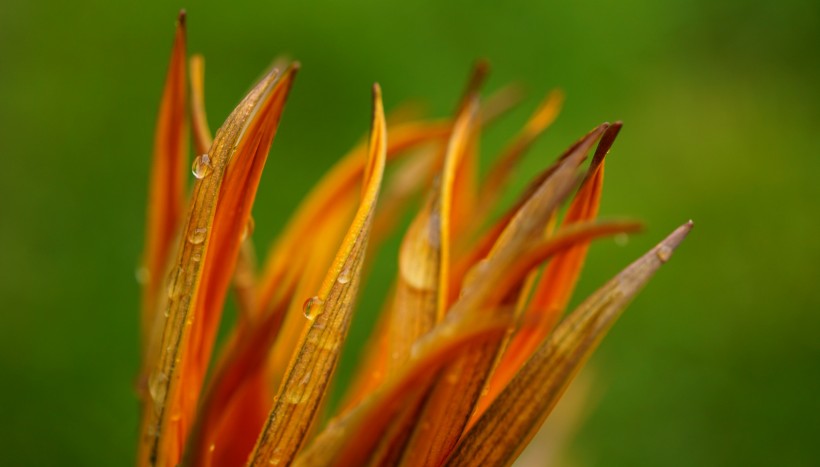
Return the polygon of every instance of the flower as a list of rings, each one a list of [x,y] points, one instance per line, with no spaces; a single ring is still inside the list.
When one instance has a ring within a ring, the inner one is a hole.
[[[137,461],[141,465],[359,465],[363,463],[417,465],[508,465],[531,439],[572,378],[629,301],[668,258],[693,225],[686,223],[562,318],[592,239],[636,231],[637,222],[596,220],[603,179],[604,160],[622,125],[601,123],[569,148],[556,162],[539,175],[506,213],[485,228],[483,224],[520,156],[553,121],[563,100],[559,92],[551,93],[480,183],[476,174],[479,132],[515,100],[507,91],[479,106],[478,93],[487,71],[486,63],[478,63],[452,121],[408,121],[386,124],[379,85],[373,86],[373,109],[369,140],[346,155],[309,194],[256,272],[251,210],[261,174],[299,64],[280,62],[257,83],[212,138],[205,119],[202,57],[186,58],[184,17],[181,13],[157,125],[149,200],[145,254],[139,275],[142,285],[142,367],[138,385],[143,408]],[[384,238],[414,194],[426,190],[425,201],[402,239],[394,290],[343,404],[325,425],[319,422],[351,320],[363,270],[374,245]],[[224,346],[213,359],[215,337],[229,288],[234,289],[240,315]],[[190,195],[186,195],[189,117],[196,154]],[[598,143],[580,184],[577,172]],[[384,177],[387,165],[396,166],[392,177]],[[564,200],[570,204],[558,221]]]

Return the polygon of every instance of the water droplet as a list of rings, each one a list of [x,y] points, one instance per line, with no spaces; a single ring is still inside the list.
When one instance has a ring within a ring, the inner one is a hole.
[[[288,403],[295,404],[301,404],[305,402],[308,398],[308,392],[303,386],[299,386],[289,391],[285,394],[285,399]]]
[[[337,282],[341,284],[345,284],[349,283],[351,279],[351,274],[352,276],[350,269],[352,269],[348,266],[345,266],[339,274],[337,278]]]
[[[135,276],[138,283],[142,285],[146,284],[150,279],[150,271],[146,266],[141,266],[135,270]]]
[[[209,175],[212,169],[211,164],[210,158],[208,154],[203,154],[197,157],[196,157],[192,165],[192,172],[194,176],[198,179],[202,179]]]
[[[312,321],[324,311],[324,301],[317,296],[315,296],[308,299],[304,302],[303,308],[304,314],[306,318]]]
[[[193,255],[191,257],[192,261],[197,262],[201,261],[201,252],[197,251],[191,254]]]
[[[255,228],[255,221],[253,217],[249,216],[247,221],[243,229],[241,236],[241,240],[245,240],[247,238],[252,235]]]
[[[170,275],[168,281],[168,289],[167,287],[168,298],[173,299],[178,295],[181,288],[181,280],[183,273],[183,269],[178,267],[173,270]]]
[[[166,394],[168,377],[165,373],[160,371],[161,372],[154,372],[149,376],[148,385],[149,393],[152,399],[156,402],[160,402],[164,400]]]
[[[188,240],[190,243],[195,245],[203,243],[205,241],[207,234],[207,227],[199,227],[194,229],[189,233]]]
[[[213,452],[215,449],[215,444],[213,443],[212,442],[209,446],[209,452]]]
[[[663,263],[667,262],[670,258],[673,252],[671,248],[667,246],[660,246],[656,252],[657,258]]]

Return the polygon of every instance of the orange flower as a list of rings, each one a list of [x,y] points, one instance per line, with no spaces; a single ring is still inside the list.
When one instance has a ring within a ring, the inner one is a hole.
[[[604,159],[622,125],[605,123],[593,129],[536,178],[511,208],[486,229],[483,224],[518,159],[557,116],[562,95],[553,91],[498,160],[485,181],[476,175],[479,131],[518,99],[508,88],[480,106],[478,93],[487,71],[486,63],[478,63],[452,121],[399,121],[386,124],[379,85],[374,85],[370,140],[346,155],[308,195],[257,271],[253,246],[251,209],[267,156],[299,65],[280,62],[257,83],[212,138],[205,119],[202,57],[186,58],[184,15],[180,16],[156,133],[144,262],[139,275],[142,285],[142,368],[138,385],[143,408],[137,461],[141,465],[393,465],[509,465],[532,438],[572,378],[623,309],[683,239],[693,224],[686,223],[562,318],[592,239],[638,230],[638,223],[596,220],[603,180]],[[371,245],[382,240],[414,193],[427,190],[423,205],[402,239],[396,285],[341,408],[324,426],[318,424],[347,333]],[[240,315],[223,348],[213,358],[214,342],[226,296],[233,286]],[[186,198],[189,121],[197,156],[193,163],[194,184]],[[590,151],[594,155],[579,184],[579,170]],[[384,178],[387,165],[397,165],[392,177]],[[561,205],[571,199],[562,217]]]

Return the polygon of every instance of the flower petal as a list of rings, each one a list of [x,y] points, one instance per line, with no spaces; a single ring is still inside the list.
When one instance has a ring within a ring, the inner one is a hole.
[[[272,73],[264,77],[229,117],[216,137],[204,167],[192,193],[189,214],[183,226],[177,257],[168,280],[166,318],[163,324],[157,358],[151,361],[152,370],[149,379],[150,400],[143,413],[139,457],[141,464],[176,465],[180,461],[184,442],[191,424],[211,352],[224,301],[239,251],[242,231],[247,221],[263,167],[297,68],[293,67],[283,74]]]
[[[356,406],[331,421],[325,429],[297,459],[296,465],[361,465],[370,460],[371,455],[396,415],[435,382],[435,374],[476,345],[487,342],[498,342],[513,322],[512,307],[503,307],[491,310],[472,306],[475,302],[464,303],[455,308],[427,334],[417,341],[405,366]],[[548,240],[535,243],[505,271],[490,272],[483,280],[498,287],[492,290],[499,296],[506,295],[528,272],[546,258],[591,238],[622,231],[632,231],[639,226],[634,223],[604,223],[600,224],[579,224],[565,230],[562,234]]]
[[[499,305],[509,291],[502,289],[490,278],[508,269],[528,246],[538,241],[551,215],[568,194],[575,182],[576,170],[591,147],[609,125],[605,124],[595,129],[573,146],[557,169],[538,188],[533,195],[519,210],[501,234],[487,258],[475,266],[474,279],[462,287],[462,297],[452,306],[451,313],[462,307],[491,309]],[[491,342],[471,349],[443,370],[444,376],[439,378],[427,399],[425,410],[420,419],[403,461],[407,465],[437,465],[445,459],[460,437],[492,367],[499,349],[499,342]],[[458,382],[458,391],[453,385]]]
[[[671,254],[692,228],[691,221],[679,228],[658,245],[619,274],[586,300],[558,326],[550,339],[541,345],[537,351],[473,427],[459,443],[447,462],[447,466],[509,465],[528,443],[576,373],[626,306]]]
[[[446,154],[441,176],[434,182],[425,205],[413,221],[402,242],[399,257],[399,274],[391,312],[389,347],[390,362],[388,372],[394,372],[404,364],[415,341],[427,332],[443,317],[446,306],[449,251],[449,221],[451,214],[454,185],[458,167],[466,151],[467,142],[475,120],[477,106],[473,103],[457,117]]]
[[[581,244],[557,256],[551,260],[535,287],[535,292],[523,317],[523,321],[538,324],[534,326],[527,326],[514,335],[485,389],[471,420],[474,422],[516,373],[537,347],[547,336],[565,308],[572,294],[586,256],[589,244]],[[622,125],[617,121],[604,133],[588,170],[585,181],[573,200],[562,222],[564,227],[575,223],[589,221],[597,216],[603,182],[603,162]]]
[[[212,145],[213,139],[207,120],[207,115],[205,110],[204,89],[204,69],[205,65],[203,55],[195,54],[190,58],[191,103],[192,129],[195,149],[197,154],[205,154]]]
[[[142,263],[138,276],[142,283],[141,328],[143,359],[146,360],[150,337],[162,301],[160,292],[176,238],[178,227],[183,214],[186,179],[186,161],[188,156],[186,90],[186,44],[185,15],[184,11],[179,14],[173,48],[160,106],[158,121],[155,132],[147,217],[146,242]]]
[[[342,343],[346,336],[360,279],[362,264],[384,170],[387,140],[380,88],[375,84],[373,120],[369,146],[370,154],[364,169],[365,177],[362,203],[317,296],[307,302],[305,313],[312,322],[304,334],[277,395],[267,423],[248,462],[253,465],[284,464],[290,463],[303,443],[314,421],[338,362]]]

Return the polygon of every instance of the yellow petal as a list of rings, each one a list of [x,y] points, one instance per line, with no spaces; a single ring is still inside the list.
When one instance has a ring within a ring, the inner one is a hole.
[[[510,465],[536,432],[573,377],[629,302],[635,296],[662,264],[668,260],[674,250],[693,227],[690,221],[676,230],[661,243],[631,265],[587,299],[557,327],[552,337],[542,345],[474,426],[459,443],[446,464],[450,466],[494,465]]]
[[[387,140],[380,88],[376,85],[374,89],[374,103],[373,120],[369,146],[371,151],[365,169],[364,193],[361,205],[318,294],[307,305],[305,314],[313,322],[302,336],[300,345],[291,362],[284,380],[276,396],[274,406],[250,459],[251,465],[287,464],[295,457],[314,421],[338,362],[343,342],[348,330],[370,229],[384,170]]]
[[[204,90],[204,57],[198,54],[190,58],[191,88],[191,104],[192,126],[193,136],[195,149],[197,154],[205,154],[212,145],[213,140],[209,126],[207,122],[207,117],[205,109]]]

